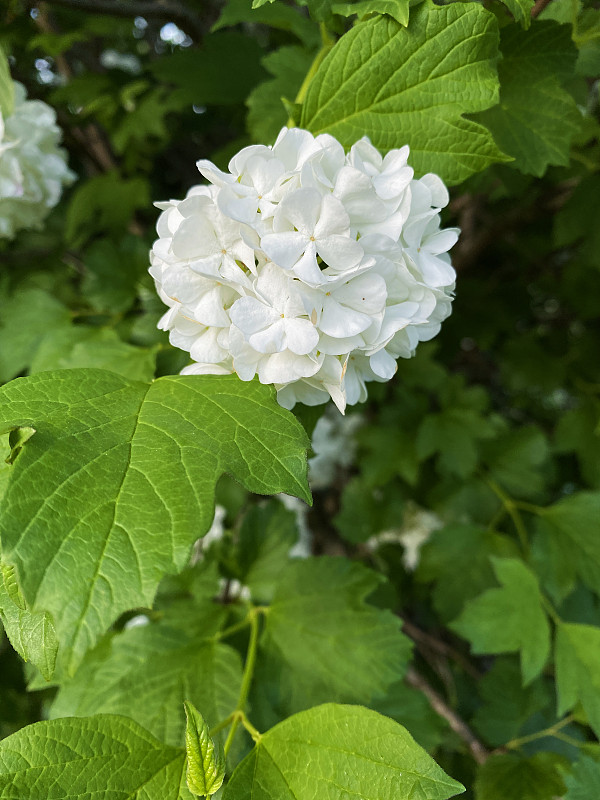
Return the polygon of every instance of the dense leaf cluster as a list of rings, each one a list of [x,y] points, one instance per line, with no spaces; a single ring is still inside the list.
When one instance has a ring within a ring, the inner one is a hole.
[[[600,143],[600,11],[596,0],[516,0],[435,4],[429,0],[304,0],[169,0],[165,2],[48,0],[43,4],[9,0],[0,13],[0,112],[9,113],[13,78],[55,109],[76,182],[49,215],[44,229],[0,240],[0,758],[0,799],[38,800],[83,797],[185,800],[202,793],[226,800],[448,799],[462,792],[472,800],[597,800],[600,790]],[[347,148],[365,134],[383,151],[409,144],[416,176],[435,171],[454,189],[443,222],[463,230],[452,260],[458,274],[454,311],[438,341],[422,344],[389,384],[374,384],[345,427],[333,408],[308,439],[323,408],[282,410],[272,388],[226,376],[177,375],[188,361],[155,326],[163,308],[146,269],[157,215],[151,201],[181,196],[200,180],[193,163],[206,157],[225,169],[230,156],[250,143],[271,144],[285,123],[335,135]],[[307,449],[311,459],[312,498],[306,474]]]

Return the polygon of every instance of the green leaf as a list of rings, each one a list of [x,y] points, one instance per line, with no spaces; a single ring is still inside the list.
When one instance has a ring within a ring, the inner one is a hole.
[[[82,294],[94,309],[114,313],[128,310],[135,301],[140,281],[146,276],[148,265],[148,255],[146,243],[138,237],[127,236],[116,243],[106,239],[96,241],[87,249],[83,258],[86,272],[82,284]]]
[[[544,487],[544,477],[541,468],[548,459],[549,453],[548,442],[542,431],[536,426],[530,425],[506,432],[486,445],[484,449],[484,459],[493,478],[501,484],[512,497],[521,497],[539,493]]]
[[[69,326],[71,321],[68,309],[60,302],[42,289],[33,288],[18,291],[8,298],[2,298],[0,309],[0,382],[8,381],[27,369],[34,359],[37,351],[44,341],[49,332],[63,329]]]
[[[211,738],[208,725],[196,708],[187,699],[184,703],[186,718],[186,725],[185,738],[187,759],[186,764],[186,774],[187,786],[193,794],[201,796],[210,796],[216,793],[222,785],[225,775],[225,757],[222,751]]]
[[[263,647],[280,665],[282,686],[281,691],[291,709],[295,711],[328,698],[342,701],[365,702],[384,691],[403,675],[411,650],[411,641],[400,632],[401,621],[389,611],[377,609],[367,604],[365,600],[383,580],[378,574],[360,565],[340,558],[321,557],[292,562],[281,574],[280,581],[267,616]]]
[[[0,390],[0,431],[31,424],[37,431],[16,461],[3,502],[1,528],[4,558],[17,567],[24,596],[37,609],[51,611],[71,670],[121,612],[151,603],[159,580],[165,574],[183,569],[192,543],[209,529],[214,513],[214,485],[225,470],[250,490],[261,493],[289,492],[311,501],[306,479],[306,434],[292,415],[277,405],[272,387],[242,382],[235,376],[167,376],[150,384],[136,383],[102,370],[65,370],[14,381]]]
[[[563,623],[558,626],[555,647],[556,676],[558,705],[558,714],[562,715],[580,702],[596,735],[600,737],[600,628],[588,625],[567,623]]]
[[[571,774],[565,777],[565,784],[568,791],[563,800],[596,800],[600,795],[600,763],[591,757],[583,756],[580,760],[575,763]]]
[[[549,690],[542,681],[537,681],[526,687],[522,686],[519,661],[512,657],[496,658],[491,668],[477,683],[478,694],[483,702],[472,718],[472,724],[488,744],[498,748],[520,735],[525,724],[533,715],[545,710],[551,705],[552,698]]]
[[[47,800],[51,797],[74,800],[95,795],[106,800],[121,800],[126,797],[132,800],[184,800],[190,796],[184,788],[185,751],[164,745],[131,720],[122,717],[108,716],[74,718],[40,722],[26,727],[0,742],[0,800]]]
[[[577,51],[571,40],[568,27],[558,25],[551,21],[537,21],[528,33],[508,25],[501,31],[501,50],[504,57],[497,67],[500,80],[500,105],[481,114],[478,119],[490,129],[498,146],[505,152],[514,158],[513,166],[522,172],[541,177],[549,165],[568,165],[571,141],[580,128],[581,115],[572,96],[561,85],[561,81],[573,74]]]
[[[70,246],[78,248],[85,244],[96,233],[121,234],[125,232],[136,210],[150,206],[149,186],[147,180],[141,177],[124,179],[117,172],[113,171],[89,179],[76,188],[72,194],[66,216],[65,238]]]
[[[516,22],[520,23],[524,29],[529,29],[531,22],[531,11],[534,5],[535,0],[502,0],[503,3],[508,9],[514,18]]]
[[[364,707],[326,704],[295,715],[276,726],[261,737],[253,750],[235,770],[226,788],[224,800],[266,800],[271,797],[280,800],[303,800],[317,797],[321,800],[338,800],[342,797],[355,797],[364,800],[382,800],[386,798],[422,798],[426,800],[445,800],[463,792],[465,788],[447,776],[399,724]]]
[[[183,619],[195,618],[202,622],[197,631],[192,625],[176,626],[172,618],[160,623],[133,627],[113,636],[109,642],[103,642],[87,656],[72,679],[63,682],[50,711],[50,717],[82,716],[98,713],[120,714],[133,719],[162,741],[174,745],[183,745],[185,722],[181,698],[186,697],[197,706],[210,725],[215,725],[227,716],[235,706],[242,675],[240,657],[232,647],[214,640],[224,614],[208,604],[194,605],[188,608],[176,605],[177,612]]]
[[[435,582],[433,593],[433,606],[444,622],[454,619],[462,610],[467,601],[475,598],[494,583],[494,576],[490,556],[512,556],[517,554],[517,548],[509,538],[475,526],[463,525],[452,525],[433,532],[429,540],[423,545],[420,562],[417,573],[418,580],[424,582]],[[469,581],[464,581],[464,571],[468,561]]]
[[[549,800],[555,797],[561,797],[565,789],[558,767],[562,760],[556,754],[541,752],[529,758],[515,754],[494,755],[479,769],[475,785],[475,800],[507,800],[511,798],[522,800]]]
[[[437,414],[427,415],[419,427],[416,437],[416,452],[420,460],[439,452],[438,463],[439,470],[464,479],[473,473],[477,465],[479,454],[478,441],[493,436],[493,429],[485,418],[472,409],[462,408],[449,408]]]
[[[411,148],[410,162],[417,173],[436,172],[448,183],[454,184],[494,162],[506,160],[484,127],[462,116],[489,108],[498,101],[498,83],[494,65],[498,55],[498,32],[495,17],[477,4],[456,3],[440,8],[428,0],[414,10],[407,28],[389,17],[379,17],[360,23],[342,37],[324,60],[310,84],[303,110],[302,125],[316,134],[326,132],[336,136],[346,148],[366,134],[382,152],[408,144]]]
[[[358,2],[350,2],[334,4],[331,9],[333,13],[346,17],[348,17],[356,15],[360,20],[371,15],[380,15],[387,14],[401,25],[406,26],[409,20],[409,9],[411,4],[410,0],[362,0]]]
[[[583,478],[592,486],[600,488],[600,403],[596,398],[586,398],[579,407],[568,411],[560,417],[555,431],[554,450],[558,453],[576,452]]]
[[[319,41],[319,34],[318,27],[304,16],[298,8],[279,2],[253,8],[250,0],[228,0],[219,18],[212,28],[212,32],[244,22],[268,25],[269,27],[294,33],[306,46],[316,46]]]
[[[477,654],[497,653],[520,651],[523,684],[527,685],[540,674],[547,660],[550,650],[550,627],[542,605],[543,600],[536,577],[521,560],[505,559],[492,558],[493,567],[502,588],[489,590],[477,598],[468,602],[460,616],[449,627],[472,642],[472,651]]]
[[[5,118],[11,116],[14,110],[14,83],[11,76],[7,56],[0,45],[0,115]]]
[[[13,568],[4,564],[0,564],[0,615],[7,635],[13,647],[25,661],[31,661],[40,671],[45,679],[49,681],[53,675],[58,649],[58,642],[52,618],[47,612],[31,611],[26,605],[19,590]]]
[[[267,603],[271,601],[282,570],[286,567],[289,561],[289,552],[298,539],[298,534],[295,514],[285,509],[281,503],[272,500],[266,507],[253,506],[244,517],[239,533],[238,554],[241,582],[249,588],[254,602]]]
[[[550,575],[554,574],[555,598],[562,599],[571,590],[576,574],[593,591],[600,595],[600,539],[598,535],[598,521],[600,517],[600,492],[578,492],[542,510],[538,526],[538,553],[551,563]]]
[[[342,493],[340,510],[333,519],[333,524],[343,538],[350,542],[355,543],[365,542],[372,536],[391,527],[399,527],[403,521],[404,511],[402,498],[398,494],[396,486],[374,489],[366,484],[362,478],[357,477],[348,481]]]
[[[156,366],[156,350],[134,346],[122,341],[113,329],[78,325],[49,332],[38,349],[32,362],[30,372],[34,373],[62,369],[89,368],[106,369],[133,380],[148,381],[153,378]]]
[[[217,33],[207,37],[201,49],[181,50],[153,62],[151,69],[154,75],[162,81],[172,84],[178,88],[190,104],[203,105],[233,105],[243,103],[252,88],[267,76],[260,63],[263,51],[257,40],[243,33],[226,31]]]
[[[262,64],[274,78],[259,84],[250,94],[245,102],[248,108],[247,127],[254,141],[261,143],[274,142],[281,129],[285,125],[289,115],[281,98],[292,101],[296,96],[312,61],[313,55],[309,50],[296,46],[284,46],[262,58]]]
[[[423,693],[412,688],[399,680],[387,691],[385,697],[379,698],[370,704],[373,710],[393,719],[404,726],[421,747],[430,752],[435,751],[449,732],[449,726],[445,719],[436,714]]]

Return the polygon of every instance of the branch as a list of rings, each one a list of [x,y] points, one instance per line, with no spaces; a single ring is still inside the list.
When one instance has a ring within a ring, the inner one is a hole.
[[[128,18],[143,17],[153,17],[175,22],[189,35],[196,41],[200,41],[205,33],[200,17],[184,6],[173,0],[45,0],[48,4],[91,13]]]
[[[452,729],[467,745],[475,761],[479,764],[483,764],[491,754],[476,737],[469,727],[445,701],[431,685],[414,668],[409,667],[406,677],[407,683],[424,694],[435,712],[447,721]]]
[[[414,641],[422,655],[424,650],[429,650],[440,654],[446,658],[450,658],[457,663],[472,677],[477,680],[482,676],[479,670],[461,653],[449,644],[433,635],[421,629],[401,615],[403,632],[407,635]]]

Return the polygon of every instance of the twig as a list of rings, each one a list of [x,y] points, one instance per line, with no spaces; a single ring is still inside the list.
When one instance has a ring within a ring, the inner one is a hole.
[[[454,710],[450,708],[444,700],[432,686],[413,668],[409,667],[406,677],[407,683],[424,694],[435,712],[447,721],[452,729],[467,745],[475,761],[479,764],[484,764],[491,753],[486,748],[477,738],[466,723],[462,720]]]
[[[432,650],[456,662],[472,677],[477,680],[482,676],[477,669],[463,654],[446,642],[421,629],[402,616],[403,624],[403,632],[415,642],[419,650],[425,649]]]
[[[201,40],[204,32],[204,28],[200,17],[192,12],[187,8],[172,0],[46,0],[49,4],[86,12],[127,18],[144,17],[153,17],[176,22],[182,30],[190,35],[197,41]]]

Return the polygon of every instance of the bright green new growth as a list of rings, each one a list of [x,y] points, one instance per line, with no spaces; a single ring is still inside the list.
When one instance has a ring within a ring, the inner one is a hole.
[[[342,797],[355,797],[364,800],[395,800],[412,797],[422,800],[445,800],[463,792],[465,788],[444,773],[402,726],[388,718],[364,707],[325,704],[288,718],[262,736],[252,751],[235,770],[225,790],[224,800],[305,800],[312,797],[321,800],[338,800]]]
[[[208,797],[216,793],[223,783],[226,763],[224,753],[215,743],[210,735],[208,725],[200,713],[187,699],[184,703],[186,718],[185,744],[186,748],[186,779],[189,790],[194,794]]]
[[[580,702],[592,728],[597,736],[600,737],[600,628],[591,625],[567,623],[563,623],[558,626],[556,637],[555,652],[558,714],[562,715]]]
[[[494,69],[498,54],[498,29],[494,16],[478,5],[458,3],[440,7],[427,0],[412,11],[407,28],[392,19],[379,16],[358,24],[341,38],[320,66],[309,87],[303,107],[301,125],[316,134],[326,132],[334,136],[347,148],[366,134],[382,152],[409,144],[411,149],[410,163],[418,174],[434,172],[453,185],[494,162],[509,160],[496,146],[489,131],[462,115],[485,110],[498,102],[498,80]]]
[[[1,533],[5,560],[17,568],[24,597],[33,610],[52,613],[66,667],[72,671],[118,615],[131,608],[150,605],[161,576],[183,569],[193,542],[208,530],[214,514],[214,484],[226,470],[251,491],[262,493],[290,492],[311,501],[306,479],[306,434],[294,417],[276,404],[272,387],[243,383],[235,376],[179,376],[162,378],[150,384],[134,382],[102,370],[64,370],[14,381],[0,390],[0,431],[30,425],[37,430],[16,459],[2,505]]]

